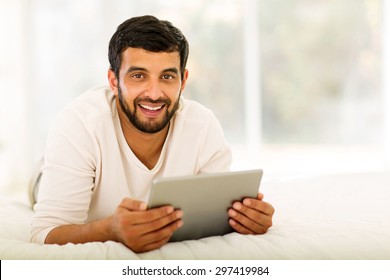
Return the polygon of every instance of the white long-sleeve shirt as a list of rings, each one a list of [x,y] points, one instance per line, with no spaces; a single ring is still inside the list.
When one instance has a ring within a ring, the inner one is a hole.
[[[147,202],[152,181],[157,177],[165,177],[228,171],[231,163],[231,152],[226,142],[220,125],[212,112],[196,102],[181,98],[180,106],[171,121],[169,131],[159,159],[155,167],[150,170],[136,157],[128,145],[122,132],[114,95],[108,87],[99,87],[87,91],[59,113],[52,125],[48,138],[37,201],[34,207],[35,212],[32,221],[31,241],[42,244],[50,231],[57,226],[71,224],[81,224],[106,217],[112,214],[123,198],[128,197]]]

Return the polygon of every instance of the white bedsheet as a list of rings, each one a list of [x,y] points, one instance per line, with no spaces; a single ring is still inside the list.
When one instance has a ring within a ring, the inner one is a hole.
[[[276,209],[273,227],[265,235],[251,236],[241,235],[236,233],[197,240],[169,243],[158,250],[140,254],[136,254],[121,244],[116,242],[57,245],[40,245],[28,243],[32,210],[28,204],[2,196],[0,198],[0,259],[197,259],[277,259],[281,260],[290,259],[306,260],[311,259],[390,259],[390,173],[361,173],[359,174],[344,174],[279,181],[263,181],[261,188],[267,201],[271,202]]]

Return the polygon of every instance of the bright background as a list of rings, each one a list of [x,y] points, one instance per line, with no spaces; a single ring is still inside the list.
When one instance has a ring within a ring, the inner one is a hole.
[[[204,104],[215,112],[233,149],[235,170],[257,168],[264,169],[266,179],[348,172],[360,172],[389,170],[390,164],[390,40],[390,13],[388,0],[213,0],[130,1],[126,0],[0,0],[0,191],[9,192],[26,186],[34,164],[43,153],[48,129],[53,116],[63,107],[88,88],[106,83],[108,41],[118,25],[127,18],[138,15],[151,14],[170,21],[185,33],[190,45],[190,56],[188,64],[190,79],[184,94]]]

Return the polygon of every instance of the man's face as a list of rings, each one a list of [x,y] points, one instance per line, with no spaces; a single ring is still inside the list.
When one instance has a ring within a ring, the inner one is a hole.
[[[151,52],[136,48],[127,48],[122,55],[122,63],[119,74],[119,80],[117,84],[116,92],[121,109],[133,127],[144,133],[155,133],[160,131],[166,127],[178,108],[181,92],[184,88],[187,77],[187,70],[182,80],[180,72],[180,57],[178,52],[167,53],[163,52],[159,53]]]

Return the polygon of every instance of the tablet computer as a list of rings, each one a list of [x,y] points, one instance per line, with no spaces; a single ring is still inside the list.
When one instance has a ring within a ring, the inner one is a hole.
[[[158,178],[153,182],[148,207],[151,208],[167,205],[171,205],[176,209],[181,209],[183,212],[183,226],[174,232],[170,241],[178,241],[194,239],[199,239],[204,237],[227,234],[233,231],[228,222],[229,218],[228,211],[234,201],[240,201],[246,197],[257,197],[263,172],[259,169],[255,170],[241,171],[233,172],[205,174],[179,177],[163,178]]]

